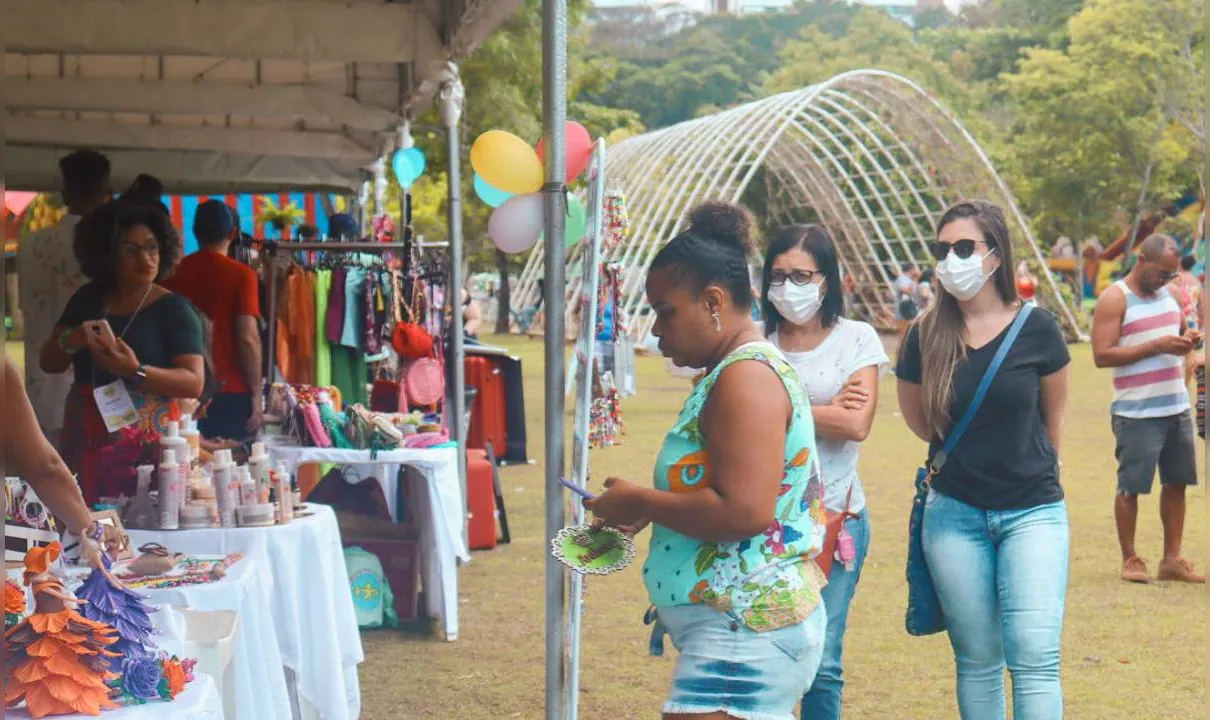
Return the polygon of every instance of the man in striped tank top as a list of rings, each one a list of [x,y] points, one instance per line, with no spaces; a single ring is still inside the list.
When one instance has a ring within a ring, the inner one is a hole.
[[[1103,292],[1095,308],[1092,337],[1096,366],[1112,368],[1115,391],[1111,412],[1118,464],[1118,487],[1114,505],[1118,536],[1123,557],[1122,579],[1133,582],[1147,582],[1151,579],[1144,560],[1137,555],[1134,544],[1139,494],[1149,494],[1158,465],[1161,483],[1160,507],[1164,538],[1164,552],[1157,579],[1201,583],[1206,580],[1181,553],[1186,504],[1186,488],[1197,484],[1198,473],[1190,399],[1185,382],[1185,358],[1201,340],[1201,332],[1186,328],[1180,306],[1167,286],[1179,270],[1180,258],[1177,244],[1169,235],[1153,234],[1141,243],[1139,260],[1127,276]]]

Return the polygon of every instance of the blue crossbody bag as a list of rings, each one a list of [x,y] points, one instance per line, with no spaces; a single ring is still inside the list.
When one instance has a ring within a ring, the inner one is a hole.
[[[925,559],[922,537],[925,503],[932,480],[940,471],[971,423],[985,397],[987,390],[1033,309],[1028,303],[1021,308],[982,379],[970,404],[965,413],[949,434],[944,445],[926,465],[918,469],[915,482],[916,491],[909,522],[909,544],[906,571],[908,586],[908,599],[905,621],[907,632],[914,636],[926,636],[946,630],[944,614]]]

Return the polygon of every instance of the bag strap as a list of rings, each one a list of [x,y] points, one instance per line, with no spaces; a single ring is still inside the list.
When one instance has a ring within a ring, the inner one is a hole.
[[[1019,311],[983,377],[968,408],[965,413],[949,434],[943,447],[934,457],[931,463],[931,475],[936,475],[941,469],[972,421],[984,399],[990,385],[1015,341],[1032,310],[1033,306],[1026,303]]]

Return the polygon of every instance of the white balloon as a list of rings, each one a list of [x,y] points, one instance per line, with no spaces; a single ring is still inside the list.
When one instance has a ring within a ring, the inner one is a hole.
[[[540,193],[531,193],[511,197],[494,210],[489,220],[488,231],[489,235],[498,248],[509,255],[525,251],[535,244],[543,230],[543,201]]]

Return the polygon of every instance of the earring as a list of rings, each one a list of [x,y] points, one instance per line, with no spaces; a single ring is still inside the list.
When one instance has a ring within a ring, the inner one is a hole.
[[[722,330],[721,317],[718,310],[711,310],[711,317],[713,318],[716,332],[721,334]]]

